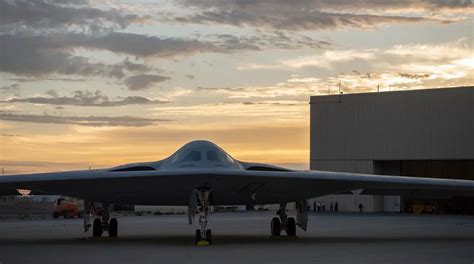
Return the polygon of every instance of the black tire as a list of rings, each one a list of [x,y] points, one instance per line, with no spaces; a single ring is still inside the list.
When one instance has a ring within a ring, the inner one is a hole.
[[[195,243],[197,246],[198,242],[202,241],[201,231],[198,229],[196,229],[196,233],[195,238],[195,240],[196,238]]]
[[[207,229],[206,232],[206,240],[211,246],[212,244],[212,231],[209,229]]]
[[[55,219],[59,218],[59,213],[58,212],[54,212],[53,215],[54,220]]]
[[[93,237],[101,237],[103,232],[102,223],[100,219],[96,218],[93,223]]]
[[[281,222],[279,218],[277,217],[273,217],[271,223],[271,235],[274,236],[280,236],[281,232]]]
[[[116,218],[111,218],[110,220],[108,229],[109,237],[117,237],[118,233],[118,222]]]
[[[296,223],[295,218],[291,217],[287,219],[286,230],[285,229],[287,236],[292,237],[296,236]]]

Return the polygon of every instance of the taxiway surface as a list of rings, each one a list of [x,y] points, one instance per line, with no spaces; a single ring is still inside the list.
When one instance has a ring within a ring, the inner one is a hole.
[[[350,263],[465,263],[474,264],[474,216],[408,215],[386,214],[311,214],[308,232],[297,231],[298,237],[293,239],[280,238],[276,239],[269,236],[271,212],[258,213],[216,213],[211,215],[210,225],[213,231],[214,245],[207,247],[198,247],[194,245],[194,231],[197,225],[189,226],[186,215],[155,216],[151,215],[135,216],[119,216],[119,237],[115,239],[106,238],[94,239],[82,232],[82,219],[49,219],[29,220],[7,219],[0,220],[0,264],[29,263],[205,263]]]

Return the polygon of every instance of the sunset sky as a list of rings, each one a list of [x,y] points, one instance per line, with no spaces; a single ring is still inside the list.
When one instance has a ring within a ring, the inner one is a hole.
[[[441,0],[436,1],[392,0],[297,0],[217,0],[137,1],[87,0],[0,0],[0,165],[7,174],[106,167],[131,162],[161,160],[192,139],[207,139],[215,142],[236,158],[245,161],[268,162],[295,168],[307,168],[309,157],[309,96],[339,93],[339,83],[343,93],[371,92],[397,90],[465,86],[474,84],[473,24],[474,6],[471,1]]]

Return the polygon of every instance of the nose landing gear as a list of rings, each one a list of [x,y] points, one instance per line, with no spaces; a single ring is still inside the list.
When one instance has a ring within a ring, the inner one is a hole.
[[[189,213],[194,215],[189,217],[191,223],[193,222],[196,209],[199,213],[199,221],[200,229],[196,229],[195,244],[201,246],[212,245],[212,233],[211,229],[208,229],[207,226],[209,220],[210,202],[210,197],[213,189],[206,187],[201,187],[194,190],[191,196],[190,207]],[[196,206],[199,204],[201,206]]]

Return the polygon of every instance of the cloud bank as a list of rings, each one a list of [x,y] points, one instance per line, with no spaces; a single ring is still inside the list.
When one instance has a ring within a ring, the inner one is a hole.
[[[145,89],[149,88],[149,87],[155,83],[159,83],[165,81],[169,79],[168,77],[157,75],[143,74],[141,75],[131,76],[125,79],[125,84],[128,88],[129,90],[133,91]]]
[[[429,21],[447,22],[452,21],[450,14],[466,14],[474,10],[470,1],[462,0],[444,1],[440,0],[428,1],[405,0],[399,1],[384,0],[380,1],[362,0],[353,1],[347,0],[334,1],[328,0],[299,0],[295,1],[275,0],[232,0],[228,1],[208,0],[201,1],[187,0],[182,0],[178,2],[184,7],[193,7],[196,11],[189,15],[172,17],[175,21],[186,23],[209,24],[226,24],[240,27],[245,26],[262,28],[279,29],[294,31],[317,30],[323,30],[345,28],[353,28],[368,29],[387,24],[411,23]]]
[[[70,27],[71,26],[88,27],[92,29],[97,29],[102,26],[108,26],[124,28],[133,23],[138,23],[143,21],[148,18],[133,14],[125,14],[119,10],[113,9],[105,10],[89,6],[88,1],[83,0],[73,1],[32,0],[0,0],[0,10],[2,10],[2,21],[1,30],[13,30],[26,27],[34,29],[38,29],[47,30]]]
[[[155,100],[139,96],[135,96],[119,97],[115,99],[111,99],[107,96],[103,95],[101,91],[97,90],[93,92],[86,90],[78,90],[73,92],[73,96],[59,96],[55,90],[49,90],[47,93],[51,96],[49,97],[39,97],[17,98],[1,101],[0,103],[23,103],[42,104],[51,105],[74,106],[110,107],[132,105],[149,105],[170,103],[169,101],[163,100]]]
[[[142,127],[155,125],[157,122],[172,121],[167,119],[156,119],[127,116],[117,116],[113,117],[99,116],[68,116],[48,115],[18,114],[4,111],[0,111],[0,120],[7,121],[52,124],[57,124],[76,125],[83,126],[102,127],[106,126],[119,127]]]

